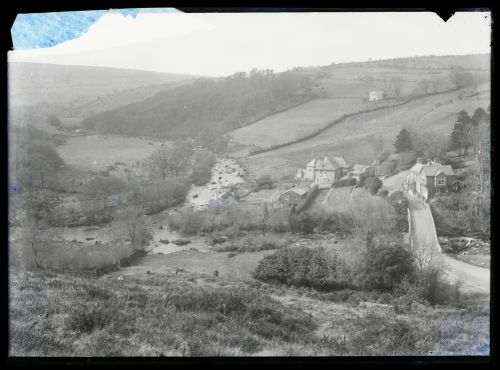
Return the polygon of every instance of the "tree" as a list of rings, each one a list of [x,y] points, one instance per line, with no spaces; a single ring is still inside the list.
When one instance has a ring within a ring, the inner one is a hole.
[[[355,226],[357,234],[361,237],[367,249],[374,248],[380,245],[387,245],[399,235],[394,234],[395,224],[395,211],[385,200],[379,197],[371,197],[355,198],[351,204],[349,211]]]
[[[192,167],[191,178],[194,184],[199,186],[205,184],[210,181],[212,168],[216,161],[215,155],[211,152],[207,150],[199,150],[194,154],[192,162]]]
[[[399,131],[394,144],[395,152],[398,153],[407,151],[412,150],[413,146],[412,145],[410,133],[406,128],[404,128]]]
[[[190,160],[193,154],[193,150],[191,144],[188,142],[184,141],[175,144],[169,151],[169,166],[168,168],[173,175],[177,177],[181,172],[185,171]]]
[[[363,271],[363,285],[368,289],[373,289],[384,292],[391,291],[397,286],[406,278],[413,276],[414,270],[412,254],[400,245],[389,246],[385,245],[375,250],[373,249],[368,249],[364,258],[365,264]]]
[[[159,148],[154,152],[150,155],[146,161],[148,165],[151,175],[162,177],[161,178],[165,180],[169,172],[170,159],[169,152],[168,148]]]
[[[411,131],[410,133],[412,145],[413,148],[416,152],[418,157],[421,157],[425,159],[439,158],[442,157],[448,147],[448,138],[444,135],[440,133],[432,131]]]
[[[47,123],[53,127],[57,128],[58,129],[62,128],[62,124],[59,118],[53,115],[49,115],[47,118]]]
[[[474,83],[474,76],[469,72],[468,72],[461,68],[453,68],[449,73],[448,77],[451,82],[457,90],[468,86]]]
[[[383,136],[379,134],[377,135],[372,136],[372,141],[374,156],[376,158],[378,158],[381,153],[383,152],[385,145],[385,140]]]
[[[383,183],[382,182],[378,177],[372,176],[373,177],[368,177],[365,181],[365,186],[371,193],[373,195],[377,194],[378,190],[382,187]]]
[[[152,238],[151,230],[147,226],[144,214],[142,207],[135,205],[129,205],[119,209],[113,222],[113,232],[115,236],[115,239],[121,239],[125,236],[130,242],[135,250],[144,250],[144,248]]]
[[[402,78],[398,76],[393,76],[395,77],[391,78],[390,83],[392,87],[394,92],[394,96],[397,98],[400,98],[401,96],[401,92],[403,80]]]
[[[16,173],[17,181],[29,191],[30,193],[33,187],[45,188],[49,181],[53,184],[61,167],[64,165],[64,161],[59,155],[56,149],[47,142],[41,139],[36,139],[32,141],[23,140],[15,158]]]
[[[416,90],[417,93],[426,94],[430,91],[431,83],[428,78],[423,78],[417,83]]]
[[[389,196],[387,200],[389,204],[393,207],[396,213],[396,227],[399,232],[406,232],[408,229],[408,216],[407,212],[409,202],[403,191],[399,190],[394,192]]]
[[[26,267],[35,267],[39,268],[43,267],[43,263],[42,259],[43,255],[51,244],[56,236],[55,230],[49,227],[51,223],[52,213],[57,204],[57,198],[48,194],[40,192],[26,194],[22,202],[22,208],[24,212],[21,218],[22,241],[21,260],[22,264]]]
[[[146,160],[150,173],[153,177],[157,176],[164,180],[170,175],[178,176],[182,171],[186,170],[188,164],[193,153],[191,145],[186,142],[182,142],[176,143],[170,148],[159,148],[149,156]]]
[[[449,148],[452,150],[458,150],[458,154],[461,155],[461,150],[464,149],[464,154],[467,155],[469,147],[472,145],[473,132],[473,126],[474,124],[472,119],[464,109],[458,115],[457,119],[455,123],[450,137],[450,141]]]
[[[472,119],[474,123],[474,127],[472,139],[474,148],[474,156],[479,166],[479,190],[482,194],[485,188],[485,184],[487,180],[487,175],[490,170],[491,135],[490,116],[483,108],[478,108],[474,113]]]

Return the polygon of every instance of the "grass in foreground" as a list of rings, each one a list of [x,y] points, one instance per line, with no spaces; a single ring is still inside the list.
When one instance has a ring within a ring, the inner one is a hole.
[[[41,272],[12,272],[10,287],[10,356],[220,356],[249,355],[426,355],[431,354],[456,355],[464,354],[487,355],[489,350],[489,314],[485,311],[426,307],[397,314],[385,307],[365,307],[333,302],[307,296],[302,290],[275,287],[261,283],[243,284],[197,274],[146,274],[140,277],[127,275],[120,281],[115,273],[99,279],[85,279],[45,271]]]

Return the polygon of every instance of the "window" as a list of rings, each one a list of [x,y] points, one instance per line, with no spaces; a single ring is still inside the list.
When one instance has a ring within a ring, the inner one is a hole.
[[[440,186],[444,186],[445,184],[445,178],[443,177],[439,178],[437,180],[437,185]]]

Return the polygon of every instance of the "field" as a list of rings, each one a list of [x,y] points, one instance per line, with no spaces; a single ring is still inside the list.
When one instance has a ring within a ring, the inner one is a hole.
[[[459,110],[466,109],[471,115],[477,107],[486,107],[491,104],[489,90],[484,90],[479,97],[458,99],[456,92],[421,98],[401,106],[384,109],[375,112],[362,114],[347,119],[331,127],[313,138],[275,150],[251,156],[242,161],[243,167],[255,177],[266,175],[276,178],[280,178],[295,173],[297,167],[302,167],[313,158],[326,155],[335,156],[343,155],[348,161],[365,164],[371,163],[375,154],[373,143],[374,137],[381,137],[384,142],[384,149],[393,152],[392,144],[398,131],[403,127],[445,134],[450,133]],[[452,103],[436,107],[437,102],[443,104],[451,99]]]
[[[379,67],[373,65],[369,66],[360,65],[341,65],[330,67],[326,69],[329,73],[329,77],[320,80],[320,83],[328,97],[353,97],[364,98],[368,96],[369,91],[378,89],[384,90],[389,97],[394,97],[393,88],[389,80],[393,77],[397,77],[401,79],[401,95],[406,96],[410,95],[416,87],[418,83],[423,77],[440,79],[438,87],[441,91],[450,87],[446,80],[445,75],[448,71],[435,71],[416,69],[411,69],[401,70],[393,68]]]
[[[103,169],[118,162],[122,162],[131,165],[143,160],[155,150],[159,148],[161,143],[157,141],[139,138],[115,136],[116,135],[88,135],[68,138],[65,144],[58,147],[59,153],[68,165],[74,165],[83,168],[97,170]]]
[[[380,106],[385,106],[394,104],[388,101],[370,102],[366,102],[359,98],[336,98],[334,99],[316,99],[280,113],[273,115],[267,117],[250,125],[238,129],[231,132],[230,135],[235,143],[243,145],[254,146],[260,148],[268,148],[277,145],[290,142],[313,133],[323,128],[333,121],[346,114],[362,110],[374,108]]]

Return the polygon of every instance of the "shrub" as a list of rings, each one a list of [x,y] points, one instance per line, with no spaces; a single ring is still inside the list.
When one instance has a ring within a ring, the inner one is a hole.
[[[209,180],[210,182],[212,166],[215,164],[216,158],[214,154],[207,150],[202,150],[194,153],[192,168],[191,179],[195,185],[200,186],[206,184]]]
[[[273,215],[266,221],[265,226],[267,229],[278,233],[283,233],[291,231],[291,228],[289,222],[289,217],[288,213],[284,212],[277,212]]]
[[[329,212],[325,211],[314,213],[314,217],[318,218],[318,226],[321,231],[327,231],[342,234],[350,234],[354,227],[354,222],[353,218],[349,215],[345,213],[332,211]]]
[[[298,286],[311,287],[320,290],[333,290],[346,287],[349,281],[347,268],[343,261],[337,256],[328,252],[323,248],[317,248],[311,249],[304,247],[287,247],[279,250],[273,254],[265,257],[261,260],[253,274],[253,277],[264,282],[279,283],[292,286]]]
[[[340,187],[353,186],[355,185],[357,181],[356,178],[348,178],[346,179],[342,179],[333,183],[333,187],[336,188]]]
[[[377,248],[370,248],[365,252],[364,261],[362,265],[361,278],[361,283],[364,288],[372,290],[376,290],[384,292],[392,291],[403,279],[410,277],[414,274],[414,267],[412,254],[401,246],[397,245],[393,246],[385,246]]]
[[[389,194],[388,190],[379,190],[378,193],[379,196],[383,198],[388,198],[388,194]]]
[[[381,180],[377,177],[373,177],[368,177],[365,181],[365,186],[371,193],[373,195],[377,194],[378,191],[383,184]]]
[[[292,232],[296,233],[313,234],[314,230],[320,223],[320,219],[316,215],[309,212],[304,212],[298,215],[292,213],[289,217],[289,222],[290,228]]]
[[[409,202],[403,191],[395,191],[387,198],[388,202],[392,205],[396,213],[395,224],[396,222],[396,227],[399,232],[406,232],[409,226],[408,223],[408,217],[407,210]]]
[[[214,246],[213,250],[220,252],[237,252],[241,253],[246,252],[253,252],[265,250],[269,250],[283,248],[288,244],[288,240],[285,239],[273,233],[268,233],[261,235],[254,233],[250,233],[245,236],[236,240],[230,242],[230,243]]]
[[[135,198],[141,203],[142,203],[149,213],[159,212],[163,210],[177,205],[183,202],[191,186],[188,179],[179,177],[175,179],[169,179],[156,182],[147,186],[142,189],[137,188],[135,191]]]
[[[272,179],[271,180],[270,176],[264,176],[257,179],[254,191],[259,191],[265,189],[273,189],[274,185]]]

